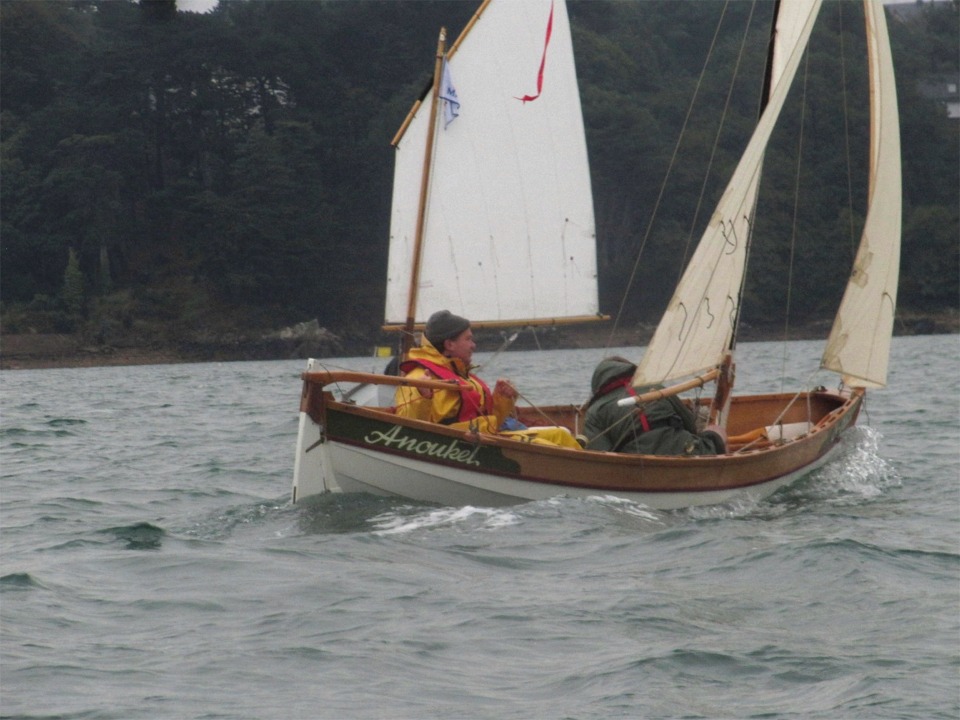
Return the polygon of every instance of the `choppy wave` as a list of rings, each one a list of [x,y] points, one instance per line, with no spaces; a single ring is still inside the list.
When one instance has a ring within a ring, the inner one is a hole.
[[[145,720],[160,717],[289,718],[555,718],[737,717],[922,720],[959,717],[957,639],[960,635],[960,519],[957,514],[960,429],[953,396],[960,397],[954,343],[929,339],[896,339],[897,392],[871,394],[870,412],[847,438],[835,461],[761,502],[664,512],[612,497],[556,498],[504,508],[452,508],[366,495],[331,495],[294,507],[288,497],[301,363],[245,363],[3,373],[4,411],[0,419],[2,463],[2,712],[3,716]],[[584,386],[598,352],[504,355],[505,372],[545,403],[561,388]],[[778,371],[782,354],[761,345],[759,357],[738,362],[744,378],[747,364]],[[947,388],[937,402],[921,401],[932,376]],[[369,370],[374,360],[356,359],[338,364]]]
[[[131,525],[108,528],[100,531],[100,534],[108,536],[124,544],[127,549],[136,550],[157,550],[161,548],[163,539],[166,533],[162,528],[147,522],[142,522]]]
[[[42,587],[40,583],[28,573],[24,572],[15,572],[0,576],[0,591],[16,590],[27,590]]]

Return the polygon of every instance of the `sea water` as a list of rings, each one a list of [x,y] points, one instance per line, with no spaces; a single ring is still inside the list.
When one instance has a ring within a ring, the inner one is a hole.
[[[865,411],[837,461],[760,504],[662,512],[604,496],[527,503],[508,508],[441,507],[362,495],[324,497],[314,504],[293,506],[289,499],[303,361],[6,371],[0,374],[0,714],[5,718],[117,719],[194,718],[308,719],[423,718],[958,718],[960,709],[960,370],[958,335],[894,339],[889,389],[869,392]],[[506,352],[480,374],[511,377],[530,404],[584,400],[601,350]],[[811,381],[820,343],[743,343],[738,351],[738,389],[774,392]],[[326,361],[330,366],[373,371],[382,360],[357,358]]]

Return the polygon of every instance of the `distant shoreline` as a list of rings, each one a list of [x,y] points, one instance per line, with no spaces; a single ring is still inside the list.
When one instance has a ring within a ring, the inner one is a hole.
[[[256,361],[305,359],[296,354],[286,353],[275,348],[265,348],[253,341],[247,343],[234,341],[208,344],[200,348],[194,347],[90,344],[71,334],[1,334],[0,339],[0,370],[74,368],[215,362]],[[640,326],[618,329],[611,335],[610,324],[601,327],[548,329],[523,334],[514,345],[514,349],[576,349],[643,346],[648,343],[652,333],[652,327]],[[960,316],[955,310],[941,313],[898,317],[894,333],[898,336],[950,334],[960,334]],[[785,337],[784,328],[743,326],[739,336],[741,342],[780,341]],[[816,322],[787,329],[787,337],[791,340],[825,339],[829,331],[829,322]],[[372,339],[347,348],[338,356],[361,356],[372,354],[377,341]],[[501,342],[500,335],[489,331],[485,334],[478,332],[479,351],[494,351]]]

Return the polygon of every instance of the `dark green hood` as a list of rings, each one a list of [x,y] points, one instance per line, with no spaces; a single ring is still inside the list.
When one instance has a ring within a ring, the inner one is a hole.
[[[629,394],[642,394],[649,390],[662,387],[658,385],[629,388],[620,385],[609,389],[601,396],[599,391],[622,379],[630,380],[636,369],[634,364],[622,358],[610,357],[598,362],[591,380],[592,397],[587,406],[584,423],[584,433],[589,440],[587,449],[600,451],[679,456],[722,453],[722,441],[697,435],[694,413],[675,395],[651,400],[639,406],[631,404],[622,408],[617,402]]]
[[[621,358],[604,358],[595,368],[591,381],[591,394],[595,396],[601,388],[616,380],[626,376],[632,376],[636,369],[635,365]]]

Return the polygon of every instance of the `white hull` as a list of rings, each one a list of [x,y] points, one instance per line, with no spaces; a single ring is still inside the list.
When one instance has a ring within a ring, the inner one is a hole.
[[[643,492],[562,486],[522,480],[457,468],[335,442],[322,443],[305,452],[319,437],[319,429],[305,413],[301,413],[301,438],[298,443],[293,492],[295,503],[330,492],[359,493],[394,496],[449,506],[466,506],[497,507],[561,496],[573,497],[612,496],[642,504],[653,509],[668,510],[697,506],[760,501],[811,472],[830,460],[838,450],[839,444],[810,464],[764,483],[744,487],[711,491],[679,492]]]

